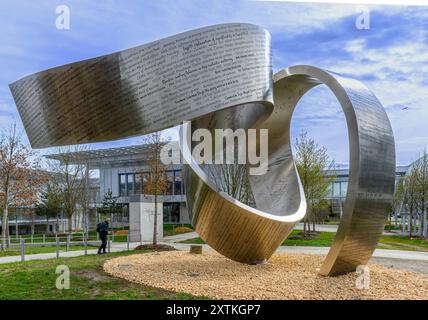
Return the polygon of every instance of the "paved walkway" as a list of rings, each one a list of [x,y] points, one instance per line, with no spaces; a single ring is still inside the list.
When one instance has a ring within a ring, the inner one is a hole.
[[[56,258],[56,253],[52,252],[53,253],[29,254],[25,255],[25,261],[34,260],[42,260]],[[86,255],[84,250],[76,250],[74,251],[69,251],[67,252],[61,251],[59,255],[61,257],[59,258],[74,257]],[[19,255],[17,256],[10,256],[0,257],[0,264],[15,262],[21,262],[21,256]],[[123,251],[127,250],[127,243],[114,243],[111,247],[110,252],[116,252]],[[97,249],[88,249],[86,254],[97,254]],[[130,243],[130,249],[133,249],[139,245],[140,245],[139,241],[138,243]]]
[[[315,226],[316,231],[323,232],[337,232],[338,226],[338,225],[317,224],[316,224],[316,228]],[[394,232],[385,231],[384,230],[383,235],[402,235],[401,231],[398,231],[398,230]],[[296,225],[294,229],[297,230],[303,230],[304,226],[303,223],[300,223]]]

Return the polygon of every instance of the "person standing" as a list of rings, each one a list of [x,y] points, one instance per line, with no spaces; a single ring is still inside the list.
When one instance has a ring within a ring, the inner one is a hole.
[[[107,239],[107,237],[109,229],[109,220],[108,218],[104,221],[99,223],[96,230],[99,234],[100,238],[102,242],[101,245],[98,250],[98,254],[106,253]]]

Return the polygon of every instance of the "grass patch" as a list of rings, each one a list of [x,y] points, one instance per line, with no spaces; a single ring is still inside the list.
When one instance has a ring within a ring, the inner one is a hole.
[[[317,232],[311,235],[310,239],[305,239],[302,231],[298,230],[293,230],[289,236],[282,244],[282,246],[317,246],[326,247],[330,246],[334,238],[335,233],[329,232]]]
[[[379,243],[378,248],[387,249],[403,250],[410,251],[419,251],[428,252],[428,239],[409,238],[408,236],[382,236]]]
[[[135,251],[129,251],[100,255],[91,255],[69,258],[64,258],[44,260],[36,260],[18,263],[0,264],[0,295],[1,299],[33,299],[37,300],[66,299],[111,299],[113,300],[124,299],[200,299],[205,297],[197,297],[184,293],[177,293],[138,284],[134,284],[121,279],[115,278],[110,276],[103,271],[102,267],[105,260],[119,256],[135,254]],[[58,265],[65,265],[69,267],[70,271],[70,290],[58,290],[55,285],[57,276],[55,272]]]
[[[195,238],[188,239],[178,242],[180,243],[197,244],[205,244],[205,243],[201,238],[197,237]]]
[[[428,240],[424,239],[410,238],[407,236],[395,236],[383,235],[380,240],[377,248],[382,249],[417,251],[428,252]],[[333,232],[317,232],[311,235],[310,239],[304,238],[302,230],[293,230],[289,237],[282,243],[282,246],[304,246],[327,247],[331,246],[335,235]],[[199,237],[182,241],[179,243],[204,244],[204,241]]]

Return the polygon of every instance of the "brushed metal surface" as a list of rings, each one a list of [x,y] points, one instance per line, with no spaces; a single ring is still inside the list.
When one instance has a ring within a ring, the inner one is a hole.
[[[297,222],[305,216],[306,201],[293,159],[290,141],[290,125],[292,113],[302,95],[316,85],[325,83],[337,97],[345,113],[349,131],[350,151],[350,178],[345,210],[336,238],[321,270],[322,274],[330,275],[353,271],[357,265],[366,263],[372,254],[383,229],[394,186],[395,164],[394,142],[390,125],[382,106],[372,93],[359,82],[310,66],[296,66],[285,69],[272,76],[270,42],[269,32],[257,26],[246,24],[225,24],[194,30],[145,45],[104,56],[51,69],[28,76],[10,85],[12,93],[32,146],[36,148],[111,140],[148,133],[176,125],[186,120],[192,120],[192,126],[183,126],[183,134],[190,134],[198,128],[265,128],[269,130],[269,166],[266,174],[248,177],[255,205],[250,207],[228,195],[207,175],[206,168],[191,162],[184,166],[187,203],[192,222],[202,239],[220,253],[234,260],[247,263],[260,263],[266,261],[290,233]],[[184,145],[182,152],[189,157],[192,147]]]
[[[310,66],[295,66],[280,71],[274,75],[275,108],[284,108],[292,112],[297,102],[307,90],[319,84],[325,84],[334,94],[338,100],[345,115],[348,129],[350,160],[348,188],[344,210],[339,227],[331,248],[320,270],[321,275],[334,275],[354,271],[358,265],[366,264],[372,255],[382,233],[387,219],[394,190],[395,172],[395,147],[392,129],[388,118],[380,102],[361,82],[330,72]]]
[[[271,106],[273,101],[272,92],[272,71],[269,33],[261,27],[249,24],[222,24],[190,31],[150,43],[111,54],[50,69],[28,76],[11,84],[10,88],[32,147],[37,148],[104,141],[139,135],[167,128],[214,111],[249,102],[260,102]]]

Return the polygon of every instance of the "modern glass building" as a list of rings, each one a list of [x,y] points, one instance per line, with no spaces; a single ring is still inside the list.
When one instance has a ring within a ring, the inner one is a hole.
[[[82,151],[69,153],[72,158],[88,166],[91,171],[96,171],[98,175],[99,191],[96,196],[91,202],[91,207],[96,207],[101,206],[104,196],[110,191],[118,204],[122,206],[123,210],[122,215],[126,223],[129,217],[130,204],[135,203],[146,203],[152,201],[151,196],[144,193],[144,189],[149,177],[149,168],[147,162],[147,147],[143,145],[114,148]],[[158,201],[163,205],[163,223],[188,224],[189,220],[186,205],[184,187],[182,180],[182,169],[180,165],[172,165],[166,169],[168,184],[167,191],[162,195],[158,197]],[[46,157],[52,159],[61,161],[62,155],[50,155]]]
[[[327,173],[329,175],[335,176],[334,180],[331,184],[329,188],[329,192],[326,198],[331,201],[332,211],[334,214],[341,215],[343,208],[343,204],[345,200],[348,186],[349,174],[349,169],[339,169],[335,170],[328,170]],[[404,176],[409,166],[396,166],[396,183],[402,177]]]
[[[98,171],[99,178],[91,180],[98,182],[98,190],[92,193],[96,195],[92,202],[93,208],[101,205],[104,195],[110,191],[117,201],[123,207],[122,223],[129,224],[131,206],[140,203],[148,203],[152,202],[151,196],[144,193],[145,184],[148,179],[149,169],[145,159],[147,159],[147,147],[143,145],[125,147],[82,151],[74,154],[79,161],[84,162],[92,170]],[[185,198],[185,187],[183,183],[181,165],[172,165],[166,172],[169,184],[166,193],[157,199],[162,204],[163,224],[185,224],[190,223]],[[327,170],[327,174],[336,176],[329,189],[329,193],[326,199],[330,201],[333,214],[340,216],[343,210],[343,204],[345,200],[348,186],[349,173],[348,169]],[[397,180],[406,173],[408,166],[398,166],[396,170]],[[60,160],[61,156],[49,154],[48,158]]]

